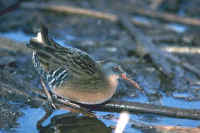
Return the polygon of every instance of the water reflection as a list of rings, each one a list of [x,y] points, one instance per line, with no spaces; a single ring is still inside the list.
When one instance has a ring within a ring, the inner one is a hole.
[[[173,30],[179,33],[182,33],[186,31],[187,30],[187,26],[185,26],[180,24],[170,23],[172,24],[168,24],[167,28],[168,26],[168,28]]]
[[[25,34],[25,33],[21,31],[16,31],[18,32],[12,32],[0,33],[0,37],[4,37],[5,38],[14,40],[18,42],[27,42],[25,43],[29,42],[29,41],[33,36],[29,34]],[[55,41],[61,45],[65,47],[72,47],[71,45],[66,43],[66,41],[67,40],[68,41],[72,41],[77,40],[76,37],[75,37],[71,35],[65,35],[65,36],[66,40],[65,40],[61,40],[57,39],[54,38]]]
[[[96,118],[92,118],[84,116],[81,116],[70,113],[64,113],[66,114],[57,115],[51,118],[50,122],[48,125],[44,126],[42,126],[39,122],[38,126],[38,131],[41,133],[67,133],[95,133],[111,133],[112,131],[112,129],[108,127],[101,121]],[[42,121],[38,121],[40,122]]]
[[[146,17],[142,16],[135,16],[132,18],[136,21],[146,23],[150,23],[150,19]]]
[[[10,32],[4,33],[0,33],[0,37],[4,37],[10,39],[20,42],[28,42],[32,36],[28,35],[21,31],[16,31],[18,32]]]

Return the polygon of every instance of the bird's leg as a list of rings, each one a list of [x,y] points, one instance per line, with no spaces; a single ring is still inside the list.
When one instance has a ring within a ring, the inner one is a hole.
[[[42,79],[41,77],[41,84],[44,91],[48,99],[49,104],[54,108],[52,109],[56,109],[56,107],[54,103],[53,102],[52,97],[45,84],[43,80]]]

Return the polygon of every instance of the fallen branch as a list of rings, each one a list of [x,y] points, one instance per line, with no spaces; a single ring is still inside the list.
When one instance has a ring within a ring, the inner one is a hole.
[[[182,66],[186,69],[192,72],[198,76],[199,78],[200,76],[200,71],[194,66],[193,66],[186,62],[182,62],[179,58],[169,53],[167,53],[164,51],[162,51],[153,44],[152,39],[151,39],[146,36],[143,35],[141,31],[132,25],[132,23],[130,23],[129,19],[127,16],[123,15],[120,20],[121,20],[121,24],[125,27],[124,28],[128,30],[130,34],[136,41],[137,48],[137,52],[143,56],[147,54],[149,54],[151,57],[154,63],[155,65],[156,63],[157,68],[166,75],[170,77],[173,71],[172,70],[170,67],[169,62],[165,59],[167,59],[173,62]]]
[[[115,22],[118,20],[117,16],[110,13],[105,13],[93,10],[91,10],[80,8],[74,7],[66,5],[63,6],[63,5],[44,4],[28,3],[22,3],[21,6],[22,8],[35,9],[46,10],[59,12],[66,13],[82,15],[92,16],[97,18],[109,20]]]
[[[24,3],[21,3],[20,7],[22,8],[46,10],[50,11],[54,11],[58,12],[74,14],[85,15],[102,19],[105,19],[114,22],[118,22],[119,19],[117,15],[111,13],[107,13],[98,11],[74,7],[73,6],[63,5],[44,4],[43,3],[39,4],[28,2]],[[139,14],[140,15],[149,17],[163,20],[171,22],[183,24],[188,25],[196,26],[200,26],[200,19],[198,19],[187,17],[183,17],[172,14],[167,13],[163,13],[151,10],[149,10],[138,8],[132,8],[130,9],[131,13]],[[131,19],[131,22],[136,25],[138,26],[147,27],[151,27],[153,26],[149,23],[144,23],[136,21],[133,19]]]
[[[0,16],[4,15],[12,11],[17,9],[21,3],[22,1],[23,0],[19,0],[13,4],[2,10],[0,10]]]
[[[147,132],[162,133],[173,133],[171,132],[176,133],[198,133],[200,132],[200,128],[198,127],[190,127],[178,126],[160,125],[148,125],[144,123],[139,122],[132,120],[131,121],[132,127],[141,129],[144,133],[145,131]]]
[[[162,20],[170,22],[183,24],[186,25],[196,26],[200,26],[200,19],[192,18],[188,17],[184,17],[173,14],[161,12],[156,11],[152,10],[150,10],[139,8],[133,7],[135,8],[130,8],[128,9],[129,13],[139,14],[140,15],[149,17]]]
[[[132,102],[109,101],[108,103],[100,105],[95,106],[94,110],[97,111],[103,111],[116,112],[127,111],[135,113],[147,113],[159,115],[171,117],[181,118],[194,119],[200,119],[200,111],[198,110],[182,109],[170,107],[158,105],[148,104],[144,103]]]
[[[26,9],[36,9],[43,10],[52,11],[69,14],[83,15],[97,18],[102,19],[108,20],[112,22],[118,22],[119,19],[117,15],[111,13],[107,13],[99,11],[97,11],[89,9],[80,8],[67,5],[61,5],[45,4],[40,4],[28,2],[23,2],[25,3],[21,3],[20,7]],[[136,25],[139,26],[149,28],[153,27],[152,26],[150,23],[146,23],[135,21],[137,20],[132,19],[131,22]]]
[[[166,51],[170,53],[174,53],[187,54],[195,54],[193,55],[197,54],[200,54],[200,47],[192,47],[188,46],[190,47],[184,46],[179,47],[181,46],[163,46],[162,45],[161,50]]]
[[[200,128],[198,127],[195,128],[191,127],[176,126],[152,126],[153,129],[155,129],[154,132],[156,129],[156,132],[161,133],[159,132],[164,133],[168,132],[171,133],[169,132],[174,133],[172,132],[177,133],[199,133],[200,132]]]

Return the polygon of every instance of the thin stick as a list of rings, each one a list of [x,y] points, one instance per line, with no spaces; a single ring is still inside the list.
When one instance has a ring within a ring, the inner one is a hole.
[[[60,5],[46,4],[42,4],[44,3],[39,4],[28,2],[24,3],[21,3],[20,7],[22,8],[46,10],[51,11],[61,12],[73,14],[85,15],[98,18],[103,19],[109,20],[113,22],[118,22],[119,19],[117,15],[111,13],[107,13],[93,10],[81,8],[74,7],[67,5]],[[187,17],[183,17],[175,15],[176,14],[163,13],[151,10],[150,10],[139,8],[134,7],[134,8],[129,9],[130,13],[140,14],[138,15],[147,16],[153,18],[164,20],[166,21],[178,23],[188,25],[196,26],[200,26],[200,19],[198,19]],[[148,24],[139,22],[132,19],[131,22],[136,25],[145,26],[149,27],[150,25]]]
[[[198,110],[192,109],[194,110],[187,109],[183,109],[171,107],[164,106],[158,105],[149,104],[145,103],[132,102],[122,101],[109,101],[108,103],[100,105],[94,105],[96,106],[92,108],[96,110],[96,111],[100,111],[115,112],[127,111],[135,113],[155,114],[158,115],[173,117],[177,118],[181,118],[192,119],[196,120],[200,119],[200,110]]]
[[[182,24],[186,25],[195,26],[200,26],[200,19],[188,17],[184,17],[173,14],[161,12],[156,11],[152,10],[144,9],[143,8],[131,7],[132,8],[127,8],[127,12],[131,14],[136,14],[149,17],[151,18],[158,19],[170,22]]]
[[[119,19],[118,16],[112,13],[108,13],[100,11],[97,11],[89,9],[80,8],[67,5],[61,5],[45,4],[39,4],[31,2],[23,2],[25,3],[21,3],[20,7],[26,9],[38,9],[43,10],[52,11],[69,14],[83,15],[97,18],[102,19],[108,20],[112,22],[118,22]],[[150,28],[153,26],[149,23],[145,23],[137,21],[133,19],[132,18],[131,22],[136,25],[139,26],[149,28]]]
[[[198,127],[194,127],[182,126],[178,126],[162,125],[156,125],[148,124],[141,122],[136,121],[134,120],[130,120],[130,125],[131,123],[132,127],[141,129],[141,130],[145,132],[146,131],[150,132],[163,133],[198,133],[200,132],[200,128]]]
[[[0,11],[0,16],[4,15],[8,13],[17,9],[20,5],[22,1],[23,0],[17,0],[15,3],[7,7],[7,8]]]
[[[22,3],[20,7],[22,8],[35,9],[46,10],[60,12],[68,13],[72,14],[85,15],[95,17],[97,18],[109,20],[115,22],[118,20],[117,16],[110,13],[105,13],[93,10],[91,10],[80,8],[74,7],[67,5],[61,5],[45,4],[40,4],[28,2],[29,3]]]

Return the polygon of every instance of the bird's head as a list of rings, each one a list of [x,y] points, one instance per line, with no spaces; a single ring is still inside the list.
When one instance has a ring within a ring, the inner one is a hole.
[[[120,78],[124,79],[128,78],[126,76],[127,74],[126,73],[119,64],[113,63],[109,63],[111,62],[104,64],[103,66],[103,70],[106,74],[107,75],[111,75],[117,79],[121,79]]]
[[[103,70],[106,74],[107,76],[112,78],[112,80],[117,81],[115,80],[121,79],[126,80],[132,84],[133,86],[137,88],[143,92],[144,92],[144,89],[141,88],[137,82],[136,82],[130,78],[131,77],[127,75],[129,74],[125,74],[127,73],[122,69],[120,65],[113,63],[106,63],[103,68]]]

